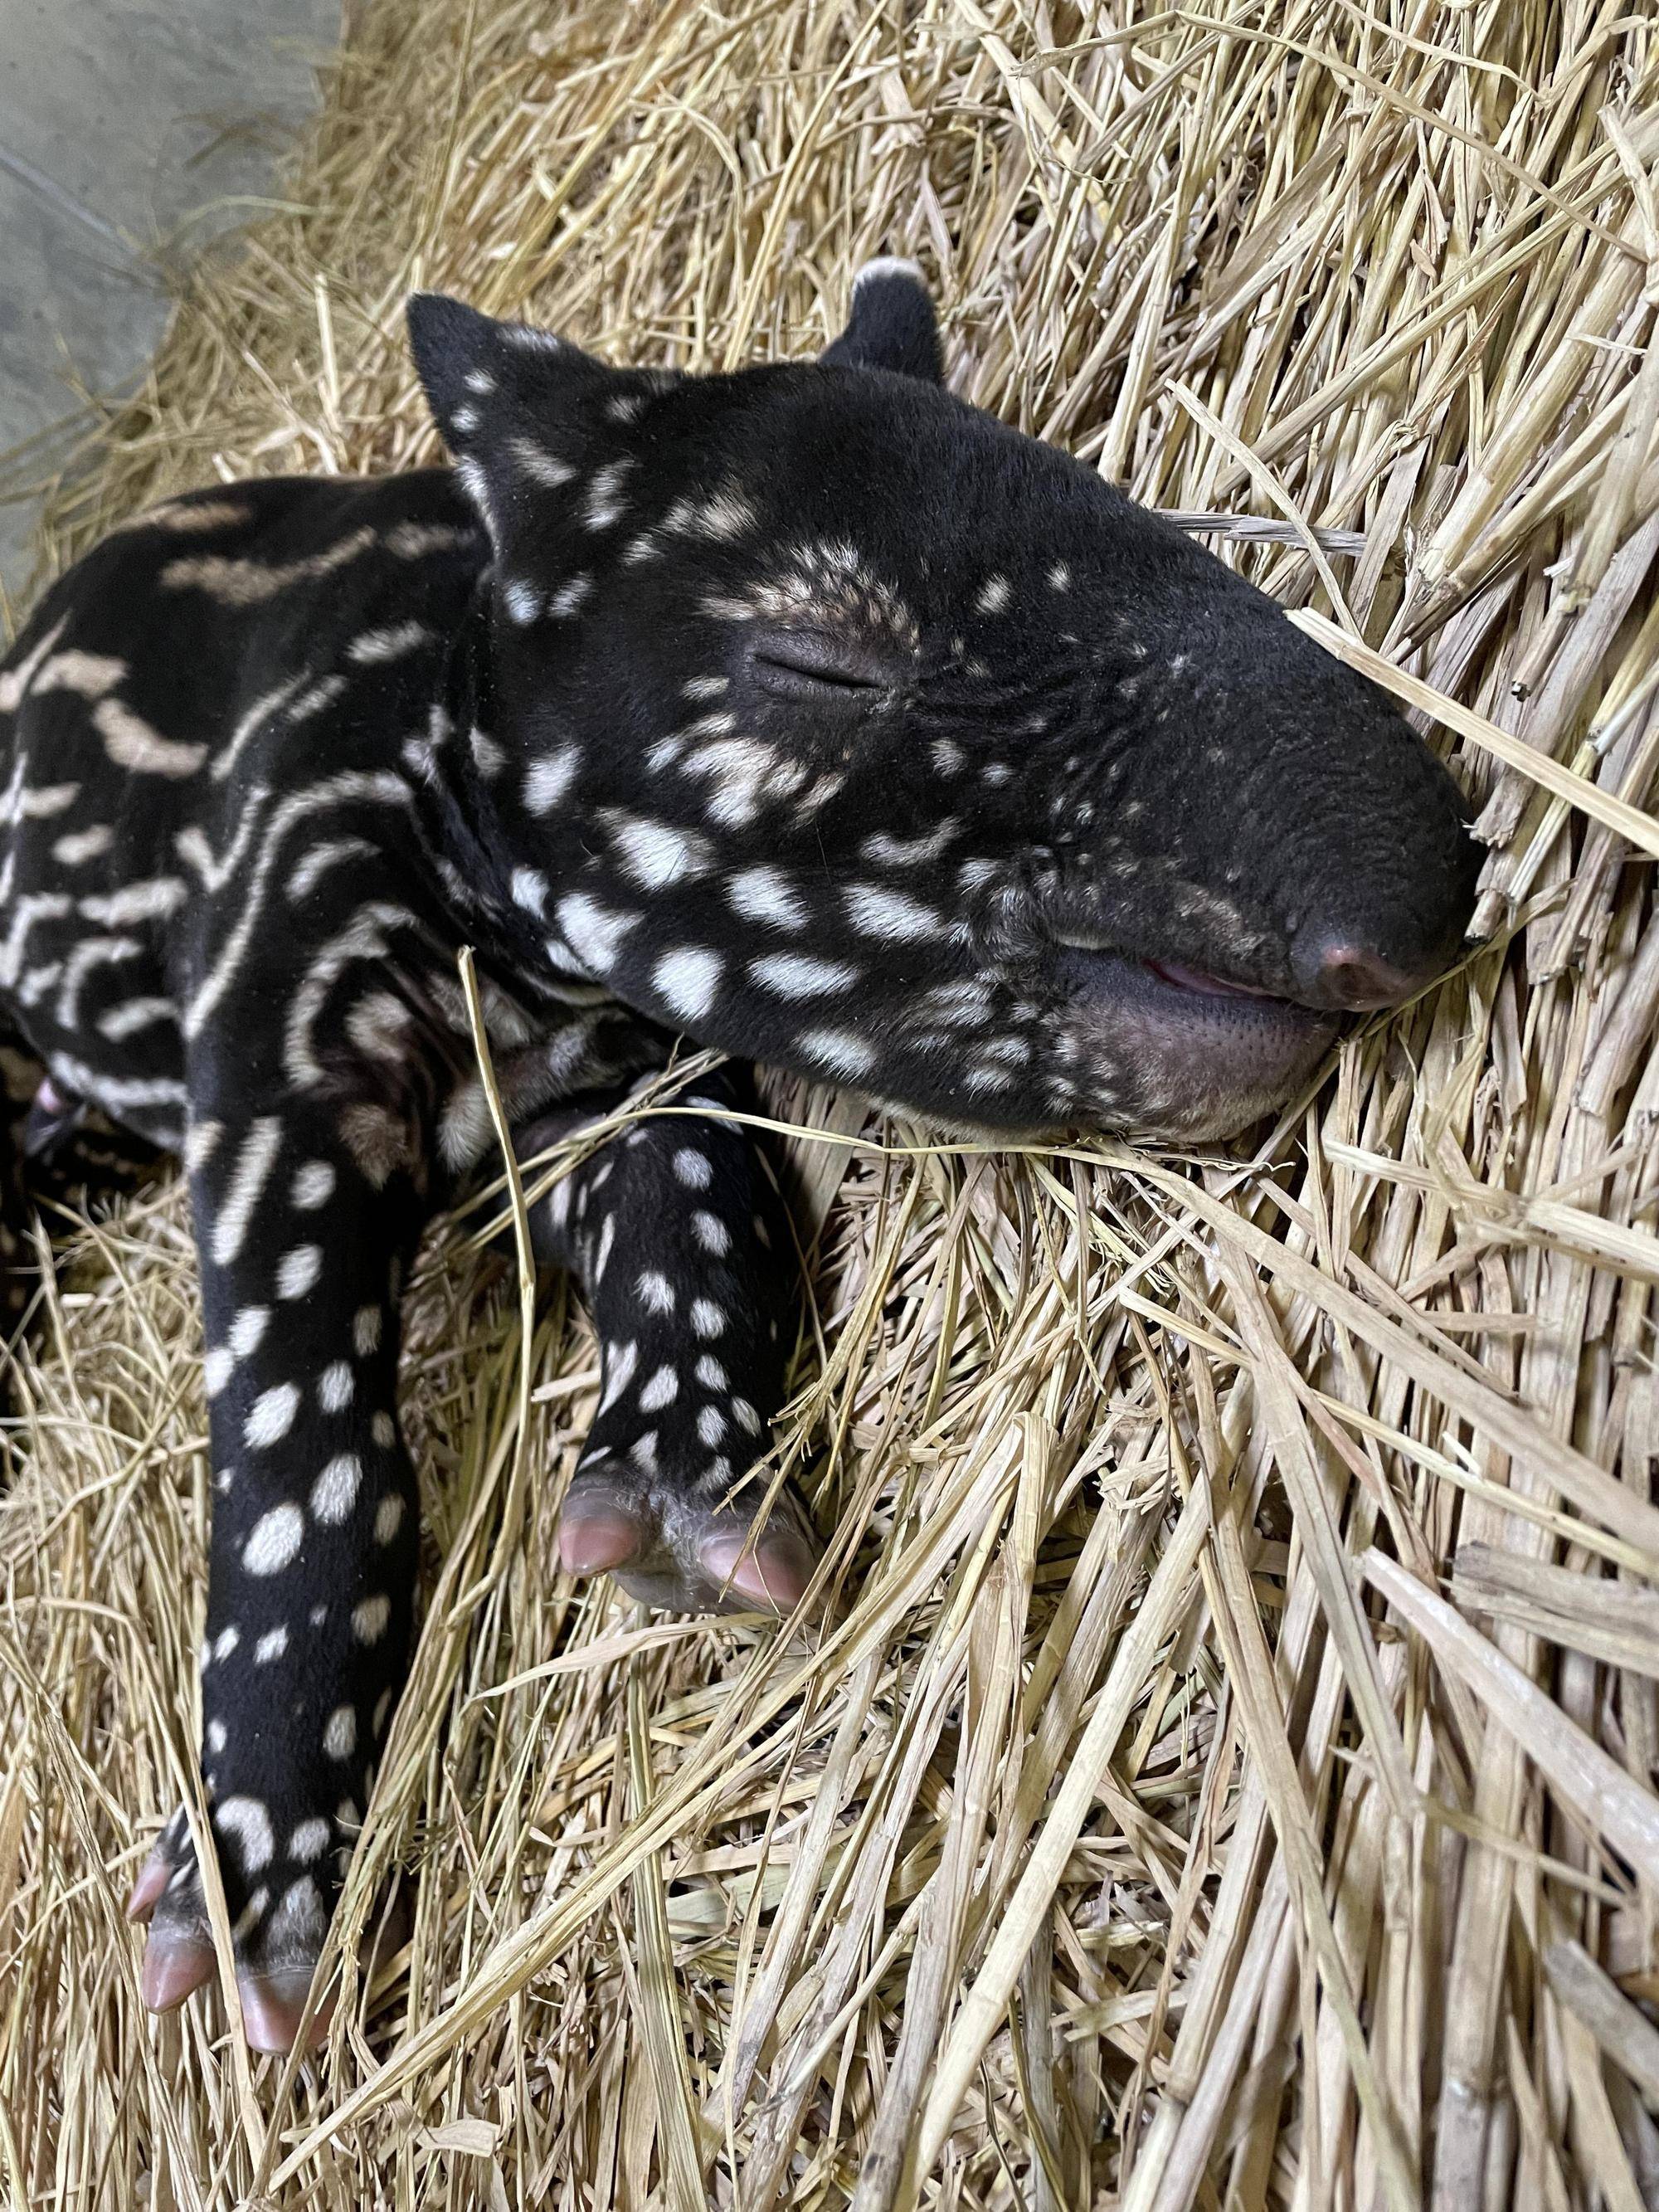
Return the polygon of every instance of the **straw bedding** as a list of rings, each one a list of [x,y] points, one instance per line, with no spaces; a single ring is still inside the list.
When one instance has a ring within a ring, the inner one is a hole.
[[[1340,652],[1392,684],[1458,764],[1490,843],[1478,954],[1422,1004],[1358,1036],[1254,1152],[1176,1158],[1100,1146],[994,1157],[779,1085],[813,1259],[813,1315],[776,1461],[797,1465],[832,1553],[839,1607],[816,1631],[649,1618],[553,1572],[548,1530],[595,1385],[592,1343],[562,1293],[521,1333],[520,1286],[455,1224],[432,1243],[414,1291],[407,1380],[429,1528],[426,1630],[343,1912],[355,1936],[402,1869],[413,1934],[349,2000],[320,2063],[254,2068],[203,2002],[158,2027],[142,2014],[121,1891],[191,1773],[207,1480],[192,1270],[177,1187],[46,1223],[61,1267],[21,1370],[0,1532],[0,2172],[13,2206],[832,2206],[1616,2208],[1658,2202],[1659,1525],[1653,1478],[1659,933],[1650,925],[1659,724],[1656,28],[1628,0],[1102,0],[616,6],[611,0],[364,0],[284,203],[184,301],[149,385],[55,510],[59,556],[161,489],[245,471],[396,468],[434,455],[398,325],[416,282],[545,319],[617,359],[718,366],[812,349],[837,326],[852,268],[874,251],[915,252],[938,282],[957,388],[1190,519]]]

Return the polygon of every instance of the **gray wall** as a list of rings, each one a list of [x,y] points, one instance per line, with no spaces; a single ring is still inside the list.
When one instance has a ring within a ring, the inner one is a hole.
[[[311,61],[331,50],[338,37],[341,0],[0,0],[0,453],[45,435],[40,453],[0,459],[0,496],[43,475],[67,440],[57,427],[79,413],[76,380],[100,395],[118,396],[135,386],[161,333],[169,305],[164,266],[258,211],[249,203],[272,192],[274,164],[316,99]],[[0,503],[0,579],[15,593],[27,578],[34,501]]]

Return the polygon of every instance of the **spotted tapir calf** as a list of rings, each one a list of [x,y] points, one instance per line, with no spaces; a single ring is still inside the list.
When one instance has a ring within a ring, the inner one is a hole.
[[[455,465],[388,478],[247,482],[173,500],[108,538],[50,591],[1,673],[0,1006],[44,1073],[36,1131],[89,1108],[183,1158],[191,1189],[204,1302],[214,1516],[203,1675],[204,1769],[252,2042],[290,2045],[410,1646],[416,1498],[395,1402],[400,1282],[424,1223],[491,1154],[456,956],[471,945],[504,1101],[527,1149],[605,1114],[689,1037],[736,1063],[592,1152],[536,1213],[538,1255],[576,1272],[602,1344],[603,1398],[558,1526],[562,1563],[673,1607],[795,1603],[816,1556],[798,1503],[755,1535],[735,1487],[761,1449],[782,1387],[778,1316],[793,1292],[787,1222],[736,1107],[752,1059],[830,1079],[956,1129],[1030,1136],[1085,1126],[1194,1139],[1241,1128],[1310,1075],[1346,1013],[1402,1000],[1453,954],[1470,913],[1474,857],[1454,784],[1382,695],[1306,641],[1257,591],[1081,465],[947,394],[930,304],[908,264],[875,263],[857,283],[848,327],[819,362],[705,377],[611,368],[557,337],[427,295],[409,310],[415,362]],[[213,1966],[201,1888],[181,1815],[137,1881],[148,2002],[176,2004]]]

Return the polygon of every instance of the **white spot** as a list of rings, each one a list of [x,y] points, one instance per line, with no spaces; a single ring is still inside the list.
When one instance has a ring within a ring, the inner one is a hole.
[[[602,974],[616,959],[622,938],[637,924],[638,915],[610,909],[585,893],[574,893],[562,899],[556,910],[559,927],[579,960],[589,969]]]
[[[942,927],[938,913],[901,892],[875,884],[855,884],[848,887],[843,896],[853,926],[863,933],[889,940],[910,940],[937,934]]]
[[[796,1000],[848,989],[859,980],[860,970],[846,963],[832,963],[804,955],[783,953],[764,956],[750,963],[748,973],[756,982],[782,997]]]
[[[290,1188],[290,1202],[296,1210],[315,1211],[325,1204],[336,1188],[337,1178],[335,1168],[326,1160],[314,1159],[302,1164],[295,1173]]]
[[[896,839],[884,832],[873,833],[860,847],[861,855],[868,861],[881,866],[906,867],[938,859],[959,833],[959,824],[954,817],[947,817],[926,834],[907,840]]]
[[[678,1394],[679,1382],[677,1371],[672,1365],[663,1364],[646,1382],[640,1392],[639,1401],[641,1410],[649,1413],[658,1412],[673,1403]]]
[[[729,902],[744,918],[793,930],[804,927],[808,917],[805,906],[788,881],[776,868],[762,865],[744,870],[733,876],[726,889]]]
[[[234,1366],[234,1355],[227,1345],[211,1347],[205,1354],[203,1364],[205,1391],[210,1399],[216,1396],[222,1390]]]
[[[605,1364],[605,1388],[598,1410],[603,1413],[615,1404],[631,1381],[638,1364],[638,1345],[631,1340],[613,1348],[608,1346]]]
[[[501,589],[501,602],[508,619],[517,625],[523,626],[533,623],[542,612],[544,603],[542,594],[535,586],[525,580],[516,579],[508,581]]]
[[[1056,592],[1064,592],[1069,589],[1072,580],[1072,573],[1068,565],[1063,562],[1054,563],[1047,572],[1047,580],[1050,587]]]
[[[695,1370],[696,1379],[706,1388],[714,1391],[724,1392],[729,1388],[729,1376],[726,1369],[712,1354],[704,1353],[697,1360]]]
[[[513,870],[510,880],[510,895],[516,906],[538,918],[544,915],[549,888],[546,878],[538,871],[520,866]]]
[[[697,1419],[696,1430],[700,1440],[711,1449],[718,1445],[726,1435],[726,1422],[717,1407],[708,1406],[701,1410]]]
[[[557,489],[571,481],[577,472],[572,465],[560,459],[527,437],[519,435],[506,440],[506,451],[517,467],[535,483],[547,489]]]
[[[270,1862],[275,1846],[271,1824],[266,1807],[259,1801],[246,1796],[228,1796],[214,1809],[213,1820],[216,1829],[237,1839],[239,1861],[245,1873],[253,1874]]]
[[[589,484],[584,507],[585,522],[591,532],[609,528],[619,520],[624,509],[617,495],[623,480],[632,463],[625,458],[608,464],[595,471]]]
[[[52,848],[53,858],[62,866],[77,866],[109,850],[113,842],[113,831],[107,823],[92,826],[82,831],[66,833],[56,841]]]
[[[556,619],[568,619],[576,613],[592,589],[592,579],[586,574],[579,574],[570,579],[550,597],[547,605],[548,617]]]
[[[734,1398],[731,1402],[731,1408],[740,1426],[751,1436],[758,1436],[762,1425],[758,1413],[750,1401],[742,1398]]]
[[[347,647],[347,659],[361,665],[381,665],[407,655],[433,639],[434,633],[423,623],[414,619],[362,633]]]
[[[727,1316],[723,1309],[705,1297],[699,1297],[693,1301],[690,1310],[690,1317],[693,1329],[696,1335],[706,1340],[715,1339],[724,1333],[727,1326]]]
[[[322,1740],[322,1747],[326,1756],[334,1760],[342,1761],[349,1758],[355,1750],[356,1741],[356,1720],[355,1710],[350,1705],[341,1705],[331,1712],[325,1725]]]
[[[522,799],[527,811],[537,817],[545,816],[564,798],[574,779],[581,759],[579,747],[570,743],[532,763],[526,771]]]
[[[355,1607],[351,1616],[352,1634],[359,1643],[368,1645],[377,1643],[384,1633],[390,1617],[390,1600],[385,1594],[377,1594],[362,1601]]]
[[[296,1385],[287,1382],[266,1390],[255,1401],[244,1428],[245,1443],[252,1447],[264,1447],[276,1443],[288,1433],[298,1407],[300,1394]]]
[[[351,1401],[355,1389],[355,1377],[348,1362],[341,1360],[331,1364],[324,1371],[318,1382],[318,1401],[325,1412],[337,1413],[345,1409]]]
[[[289,1502],[270,1510],[255,1525],[243,1550],[242,1564],[247,1572],[265,1577],[283,1571],[297,1553],[304,1534],[304,1517],[300,1509]]]
[[[644,888],[654,890],[705,873],[711,864],[712,854],[706,838],[665,823],[614,812],[605,817],[608,832],[627,872]]]
[[[358,1309],[353,1321],[353,1342],[358,1355],[366,1358],[377,1350],[380,1342],[383,1322],[383,1310],[378,1304],[368,1304]]]
[[[260,1305],[241,1309],[234,1316],[228,1335],[228,1344],[238,1359],[251,1357],[263,1340],[270,1319],[271,1308]]]
[[[310,1496],[311,1510],[317,1521],[336,1526],[347,1518],[356,1500],[362,1474],[361,1461],[354,1453],[341,1453],[330,1461],[314,1481]]]
[[[286,1626],[279,1625],[260,1637],[254,1648],[254,1660],[256,1664],[263,1665],[271,1663],[284,1654],[288,1647],[289,1633]]]
[[[665,1276],[658,1270],[647,1270],[641,1273],[636,1280],[636,1292],[641,1303],[656,1314],[666,1314],[674,1310],[676,1296],[673,1287]]]
[[[672,1162],[673,1171],[680,1182],[689,1188],[707,1189],[714,1178],[712,1165],[705,1155],[693,1147],[686,1146],[676,1152]]]
[[[315,1243],[292,1248],[279,1261],[276,1277],[277,1296],[284,1301],[304,1297],[315,1285],[321,1275],[323,1261],[322,1248]]]
[[[723,961],[718,954],[702,948],[685,946],[666,955],[656,963],[653,975],[654,987],[665,1003],[683,1018],[692,1022],[704,1018],[711,1009],[723,970]]]
[[[287,1846],[287,1856],[290,1861],[308,1863],[320,1857],[328,1846],[331,1836],[330,1824],[325,1817],[313,1817],[296,1825],[290,1833]]]
[[[371,1432],[374,1442],[382,1449],[391,1449],[396,1442],[396,1426],[391,1413],[382,1411],[375,1413],[371,1423]]]
[[[801,1033],[797,1042],[800,1049],[841,1076],[854,1079],[867,1073],[876,1059],[873,1049],[864,1041],[847,1032],[830,1030],[814,1030]]]
[[[1004,611],[1009,605],[1012,596],[1012,588],[1007,576],[995,573],[986,580],[974,603],[978,611],[987,615],[994,615]]]
[[[213,1647],[213,1657],[217,1661],[223,1662],[238,1648],[240,1639],[239,1631],[234,1625],[222,1631]]]
[[[691,1215],[691,1224],[694,1236],[703,1249],[714,1256],[724,1256],[731,1249],[731,1237],[724,1224],[713,1213],[704,1209],[698,1209]]]
[[[404,1501],[400,1494],[392,1492],[383,1498],[377,1507],[374,1523],[375,1541],[381,1546],[390,1545],[397,1535],[404,1516]]]

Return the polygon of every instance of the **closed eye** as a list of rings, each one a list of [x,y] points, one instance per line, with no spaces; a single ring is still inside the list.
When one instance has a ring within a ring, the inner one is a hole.
[[[857,639],[815,629],[769,630],[751,642],[748,659],[757,686],[769,695],[781,699],[830,704],[864,705],[892,688],[899,674],[890,654]]]

